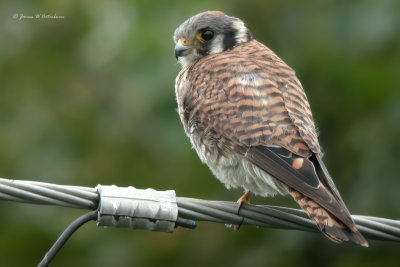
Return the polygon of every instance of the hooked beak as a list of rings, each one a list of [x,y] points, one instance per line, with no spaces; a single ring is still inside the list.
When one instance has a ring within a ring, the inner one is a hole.
[[[178,61],[179,56],[180,57],[185,56],[190,53],[192,47],[190,46],[184,45],[180,39],[176,44],[175,47],[175,56]]]

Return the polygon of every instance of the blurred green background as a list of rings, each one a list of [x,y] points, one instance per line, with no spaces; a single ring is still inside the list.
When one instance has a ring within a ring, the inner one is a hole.
[[[185,135],[176,111],[174,80],[180,68],[174,57],[172,36],[174,29],[190,16],[206,10],[220,10],[243,19],[258,40],[266,44],[295,69],[308,95],[320,133],[320,140],[326,154],[325,161],[352,213],[400,219],[400,2],[395,0],[371,1],[218,1],[205,0],[201,1],[19,1],[3,0],[0,4],[0,177],[94,187],[98,184],[132,185],[138,188],[175,189],[178,196],[220,200],[235,200],[242,194],[241,190],[227,191],[200,162]],[[77,232],[56,257],[53,266],[358,266],[399,266],[400,243],[371,241],[369,250],[350,244],[335,245],[320,234],[246,227],[237,233],[223,225],[204,222],[195,230],[178,229],[172,234],[98,228],[91,222]],[[0,266],[35,266],[65,227],[83,212],[71,209],[0,202]],[[290,197],[272,199],[255,198],[252,203],[296,206]],[[13,19],[14,14],[32,15],[41,14],[64,16],[64,19]]]

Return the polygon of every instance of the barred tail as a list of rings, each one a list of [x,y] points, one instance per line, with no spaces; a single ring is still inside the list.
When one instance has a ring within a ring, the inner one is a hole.
[[[345,241],[351,241],[365,247],[368,247],[368,243],[355,226],[355,224],[348,226],[344,224],[328,211],[322,207],[317,203],[311,199],[298,192],[294,190],[289,190],[291,195],[306,212],[311,219],[315,222],[319,230],[327,237],[331,240],[338,243]]]

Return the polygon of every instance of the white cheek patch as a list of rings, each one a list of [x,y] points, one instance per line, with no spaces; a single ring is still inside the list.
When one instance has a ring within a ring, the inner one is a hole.
[[[235,37],[237,43],[242,43],[247,41],[248,39],[247,33],[247,29],[244,24],[243,21],[239,20],[237,20],[233,22],[233,27],[236,29],[237,33]]]
[[[223,51],[223,35],[219,35],[215,37],[210,46],[210,54],[218,53]]]

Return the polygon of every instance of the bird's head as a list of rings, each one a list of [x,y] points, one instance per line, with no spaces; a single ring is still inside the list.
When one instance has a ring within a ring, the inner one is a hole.
[[[174,33],[175,51],[175,55],[177,59],[183,67],[193,64],[201,58],[208,55],[222,52],[233,48],[239,44],[249,41],[252,39],[251,33],[240,19],[234,17],[228,16],[221,12],[217,11],[208,11],[196,15],[188,19],[176,29]]]

